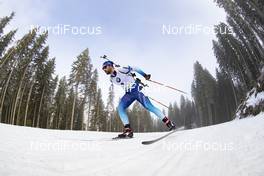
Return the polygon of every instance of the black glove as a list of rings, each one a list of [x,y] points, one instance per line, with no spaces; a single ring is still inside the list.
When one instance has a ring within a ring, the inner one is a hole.
[[[146,80],[150,80],[151,76],[151,74],[145,74],[144,77]]]

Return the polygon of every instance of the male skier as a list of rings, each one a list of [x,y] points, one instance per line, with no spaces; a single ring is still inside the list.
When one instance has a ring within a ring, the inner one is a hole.
[[[149,98],[142,93],[141,90],[143,88],[142,84],[143,85],[139,79],[135,78],[135,72],[139,73],[142,76],[147,80],[149,80],[151,76],[152,75],[144,73],[141,69],[134,67],[114,67],[114,63],[113,62],[108,60],[104,62],[102,68],[107,75],[110,75],[110,81],[115,84],[118,85],[122,86],[125,90],[125,95],[122,97],[120,102],[118,106],[118,112],[121,120],[124,126],[124,128],[123,133],[119,134],[117,138],[132,138],[133,136],[133,132],[130,126],[128,117],[126,111],[127,108],[136,100],[140,102],[147,110],[152,112],[162,120],[170,130],[176,129],[175,128],[175,126],[173,122],[167,117],[157,108],[150,102]]]

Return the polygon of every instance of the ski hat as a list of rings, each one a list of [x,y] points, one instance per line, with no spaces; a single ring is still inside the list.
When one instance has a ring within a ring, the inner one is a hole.
[[[113,66],[115,64],[111,61],[105,61],[102,66],[102,68],[106,67],[107,66]]]

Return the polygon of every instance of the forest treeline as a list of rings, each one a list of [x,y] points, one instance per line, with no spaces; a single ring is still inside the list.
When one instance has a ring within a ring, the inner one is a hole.
[[[215,0],[215,1],[219,7],[224,9],[227,15],[227,23],[221,23],[215,26],[215,31],[217,40],[213,40],[213,50],[217,60],[218,66],[216,70],[216,75],[212,76],[200,63],[196,62],[194,66],[194,80],[192,84],[192,92],[198,113],[198,126],[203,126],[215,124],[228,121],[234,118],[236,109],[246,95],[249,90],[257,84],[257,79],[264,64],[264,0]]]

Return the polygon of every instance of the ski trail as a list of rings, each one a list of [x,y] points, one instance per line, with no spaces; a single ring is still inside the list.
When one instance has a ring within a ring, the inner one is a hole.
[[[136,133],[134,138],[128,140],[104,141],[117,135],[117,133],[94,132],[80,131],[69,131],[49,130],[0,124],[0,175],[39,176],[85,176],[89,175],[102,176],[121,176],[125,175],[150,176],[170,175],[199,176],[220,176],[224,175],[241,176],[262,176],[264,172],[264,127],[264,113],[256,117],[234,121],[212,126],[177,132],[156,143],[149,145],[142,145],[141,142],[164,135],[164,133]],[[205,143],[207,146],[220,146],[217,150],[204,147]]]

